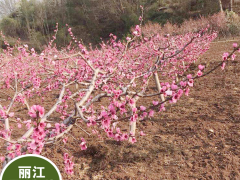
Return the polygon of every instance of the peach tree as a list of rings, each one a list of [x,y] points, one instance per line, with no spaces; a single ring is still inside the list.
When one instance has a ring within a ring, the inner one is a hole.
[[[229,53],[224,53],[223,58],[216,67],[207,70],[204,65],[198,64],[198,71],[193,74],[188,73],[191,65],[197,63],[199,56],[208,50],[210,44],[217,36],[217,32],[210,32],[207,28],[199,31],[176,36],[156,34],[150,37],[144,37],[141,32],[142,18],[140,16],[140,25],[137,25],[131,35],[124,40],[119,40],[112,34],[107,42],[102,42],[96,47],[86,46],[75,37],[68,26],[68,31],[73,40],[70,45],[60,50],[53,44],[57,34],[57,27],[54,35],[45,50],[39,53],[25,45],[18,43],[12,47],[5,41],[7,48],[0,55],[0,138],[6,151],[1,158],[3,166],[16,156],[28,153],[41,154],[44,146],[60,139],[67,144],[67,137],[72,128],[80,128],[87,133],[78,123],[83,122],[92,129],[92,134],[96,134],[101,138],[109,138],[118,141],[128,141],[132,143],[136,143],[136,126],[144,119],[153,117],[155,113],[162,113],[168,103],[175,103],[184,95],[188,95],[190,90],[194,85],[194,81],[209,74],[219,67],[224,68],[229,59],[234,60],[239,47],[235,42],[233,46],[233,51]],[[74,164],[71,157],[67,153],[63,154],[66,173],[73,174],[73,168]],[[87,141],[82,137],[79,141],[79,147],[82,151],[87,149]],[[147,97],[153,97],[154,100],[146,105],[138,101]],[[149,81],[154,81],[155,89],[151,90]],[[129,126],[129,131],[122,131],[122,126]],[[54,96],[51,102],[47,99]],[[140,135],[145,135],[141,130]]]

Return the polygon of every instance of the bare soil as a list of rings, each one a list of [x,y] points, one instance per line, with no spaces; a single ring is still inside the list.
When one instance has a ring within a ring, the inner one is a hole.
[[[153,180],[240,180],[240,55],[238,55],[235,62],[230,62],[224,71],[219,69],[207,76],[197,80],[192,88],[188,97],[184,96],[180,101],[167,107],[166,111],[156,115],[152,118],[138,123],[137,143],[133,144],[126,142],[120,142],[104,139],[100,139],[95,136],[90,137],[78,127],[74,127],[69,134],[68,144],[64,145],[62,141],[58,142],[53,145],[49,145],[44,149],[42,154],[53,161],[59,168],[62,174],[64,180],[70,179],[75,180],[82,179],[86,180],[109,179],[142,180],[140,179]],[[206,65],[207,69],[212,67],[218,63],[221,59],[223,52],[230,51],[232,46],[233,41],[228,42],[215,42],[211,44],[210,50],[201,57],[198,62]],[[64,172],[63,155],[66,151],[72,156],[75,163],[74,176],[67,176]],[[88,149],[82,152],[79,146],[79,141],[81,137],[86,138]],[[153,99],[148,98],[142,100],[141,103],[150,104]],[[78,124],[87,131],[92,132],[83,124]],[[193,66],[190,71],[197,72],[197,66]],[[140,136],[139,133],[142,129],[147,136]]]

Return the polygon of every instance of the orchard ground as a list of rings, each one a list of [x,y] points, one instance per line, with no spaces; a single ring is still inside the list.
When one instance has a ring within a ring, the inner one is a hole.
[[[240,55],[238,54],[235,62],[230,62],[223,72],[221,68],[207,76],[199,79],[194,84],[194,88],[192,88],[188,97],[186,96],[175,104],[166,106],[166,111],[159,114],[155,114],[154,118],[145,120],[138,123],[137,143],[133,144],[126,142],[119,142],[106,139],[102,140],[93,135],[89,136],[83,131],[92,132],[85,124],[78,123],[85,131],[75,126],[70,132],[73,136],[68,136],[68,141],[65,145],[62,140],[58,141],[53,145],[46,145],[41,155],[51,159],[59,168],[64,180],[71,179],[75,180],[80,179],[162,179],[172,180],[175,179],[184,180],[223,179],[230,180],[240,179]],[[201,57],[198,64],[206,65],[206,68],[214,67],[221,59],[224,52],[231,51],[233,41],[212,42],[210,50]],[[73,160],[75,164],[74,172],[74,176],[69,176],[64,172],[63,155],[66,152],[73,156]],[[82,152],[79,146],[79,141],[81,137],[86,138],[88,149]],[[149,98],[142,98],[140,103],[150,104],[155,99]],[[56,97],[53,93],[45,102],[49,101],[49,103],[55,101]],[[197,65],[190,68],[193,73],[198,70]],[[23,132],[13,132],[14,136],[19,137]],[[18,109],[21,111],[27,116],[27,109]],[[141,129],[147,136],[140,136]],[[5,146],[1,146],[1,153],[5,151]],[[35,102],[39,100],[32,99],[31,102]],[[152,80],[152,86],[154,87],[154,81]],[[236,42],[240,42],[239,38]]]

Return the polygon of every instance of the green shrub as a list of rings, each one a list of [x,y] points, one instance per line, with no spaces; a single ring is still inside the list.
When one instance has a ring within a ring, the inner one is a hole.
[[[226,11],[227,23],[228,23],[229,33],[232,35],[239,35],[240,33],[240,16],[234,12],[232,11]]]
[[[58,47],[60,47],[65,46],[69,44],[71,40],[71,38],[68,32],[67,33],[67,28],[65,27],[60,29],[59,28],[57,35],[57,37],[55,41]]]
[[[15,19],[8,17],[4,17],[1,21],[0,26],[3,32],[6,36],[16,37],[18,36],[17,31],[19,27],[19,25],[16,19]]]

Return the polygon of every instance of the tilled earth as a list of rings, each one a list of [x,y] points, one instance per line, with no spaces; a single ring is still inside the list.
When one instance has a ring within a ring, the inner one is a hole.
[[[197,79],[188,97],[184,96],[175,104],[167,106],[166,111],[155,115],[154,118],[145,120],[138,124],[137,142],[133,144],[100,139],[95,136],[90,137],[84,131],[75,126],[69,134],[68,143],[64,145],[62,142],[58,142],[53,145],[48,145],[42,154],[52,160],[59,168],[62,174],[64,180],[71,179],[75,180],[82,179],[126,179],[139,180],[143,179],[152,180],[206,180],[210,179],[217,180],[236,180],[240,179],[240,53],[235,62],[230,63],[223,72],[220,68],[207,76],[199,79]],[[209,51],[200,58],[199,63],[205,64],[208,70],[220,61],[223,52],[232,50],[232,43],[235,41],[228,41],[224,42],[213,42]],[[63,156],[66,151],[72,156],[75,163],[74,176],[68,176],[64,173]],[[81,137],[86,138],[88,149],[82,152],[78,144]],[[151,103],[153,99],[147,98],[139,102],[146,105]],[[78,124],[87,131],[91,131],[83,124]],[[197,66],[192,66],[192,72],[197,72]],[[146,135],[140,137],[139,133],[142,129]]]

